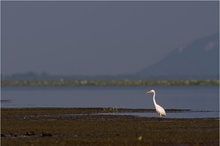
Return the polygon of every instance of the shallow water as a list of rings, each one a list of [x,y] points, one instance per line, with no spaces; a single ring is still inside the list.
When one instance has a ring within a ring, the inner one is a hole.
[[[171,113],[167,113],[167,116],[163,118],[215,118],[219,117],[219,112],[217,111],[202,112],[196,111],[192,111],[190,112],[181,112]],[[130,112],[126,113],[97,113],[100,115],[126,115],[130,116],[147,117],[158,117],[157,113],[156,112],[154,113],[147,113],[137,112],[131,113],[133,112]]]
[[[152,94],[145,94],[147,90],[154,89],[156,92],[156,99],[157,103],[166,109],[190,109],[193,111],[207,111],[205,112],[197,112],[175,113],[168,113],[166,117],[187,117],[191,118],[208,117],[219,117],[219,90],[218,86],[156,86],[152,87],[146,86],[132,86],[128,87],[1,87],[1,106],[4,108],[12,108],[35,107],[54,107],[71,108],[80,107],[84,108],[93,107],[103,107],[126,108],[132,108],[151,109],[155,109],[152,100]],[[149,113],[139,113],[143,115],[156,117],[156,113],[152,113],[152,115],[149,115]]]

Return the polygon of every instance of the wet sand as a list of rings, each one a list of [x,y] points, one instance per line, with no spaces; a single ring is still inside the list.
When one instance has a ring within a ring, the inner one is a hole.
[[[215,145],[219,145],[219,118],[182,119],[168,118],[128,116],[130,115],[114,115],[114,113],[133,112],[155,112],[154,110],[136,109],[125,109],[103,108],[7,108],[5,109],[1,109],[1,145],[7,146],[8,145],[60,145],[58,146],[67,145],[98,145],[102,146],[109,145],[127,145],[131,146],[136,145]],[[184,109],[169,109],[168,112],[176,112],[181,114],[181,112],[190,112],[190,110]]]

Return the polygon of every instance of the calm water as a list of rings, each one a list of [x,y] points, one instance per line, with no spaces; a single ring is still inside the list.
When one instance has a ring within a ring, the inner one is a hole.
[[[156,100],[158,104],[162,106],[166,109],[190,109],[196,112],[182,113],[167,113],[167,117],[187,118],[214,117],[219,117],[219,86],[178,86],[166,87],[162,86],[148,87],[139,86],[137,87],[2,87],[1,94],[1,106],[4,108],[29,107],[103,107],[126,108],[138,108],[155,109],[152,100],[152,94],[145,94],[147,90],[154,89],[156,92]],[[136,113],[136,115],[143,116],[157,116],[156,113]],[[199,111],[204,111],[202,112],[197,112]]]

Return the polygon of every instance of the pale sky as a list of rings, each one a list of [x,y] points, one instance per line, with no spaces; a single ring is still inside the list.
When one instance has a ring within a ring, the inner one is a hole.
[[[194,2],[188,1],[184,1],[180,2],[176,1],[155,2],[145,1],[134,2],[130,1],[124,2],[101,1],[91,2],[82,2],[70,1],[62,2],[58,1],[40,2],[29,2],[25,1],[21,2],[12,2],[2,1],[1,6],[1,71],[4,75],[16,73],[23,73],[33,71],[38,73],[47,72],[51,74],[74,75],[96,75],[104,74],[111,75],[135,73],[152,64],[157,62],[166,56],[172,50],[189,43],[196,39],[216,33],[219,29],[219,6],[218,1],[198,1]]]

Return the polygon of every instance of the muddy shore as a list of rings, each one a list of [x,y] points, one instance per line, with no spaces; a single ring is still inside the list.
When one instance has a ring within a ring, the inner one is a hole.
[[[118,112],[155,112],[151,110],[139,109],[125,109],[103,108],[6,108],[1,110],[1,145],[7,146],[8,145],[55,145],[98,145],[102,146],[107,145],[127,145],[131,146],[136,145],[215,145],[219,145],[219,118],[182,119],[168,118],[148,117],[117,115],[111,114]],[[169,109],[168,112],[190,112],[190,110],[184,109]],[[104,114],[95,114],[97,113],[106,113]]]

